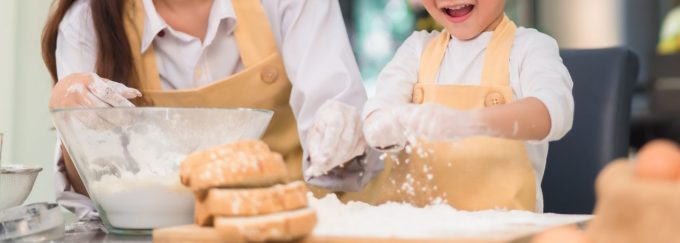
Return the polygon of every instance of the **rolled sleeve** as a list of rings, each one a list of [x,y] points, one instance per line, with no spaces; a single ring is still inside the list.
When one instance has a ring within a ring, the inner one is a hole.
[[[77,1],[68,11],[59,26],[59,32],[57,38],[57,44],[55,52],[58,79],[60,79],[74,73],[95,72],[95,67],[97,51],[95,46],[97,42],[94,27],[92,20],[89,1]]]
[[[357,111],[361,111],[366,101],[367,97],[356,61],[349,41],[338,1],[298,0],[277,0],[280,18],[272,23],[280,29],[278,36],[282,55],[287,74],[292,84],[292,89],[289,103],[297,121],[299,137],[304,151],[302,166],[304,172],[309,166],[306,139],[307,131],[313,126],[314,118],[320,106],[330,99],[338,101],[355,107]],[[360,160],[356,159],[324,175],[312,178],[307,176],[305,180],[310,184],[336,191],[346,191],[357,190],[367,183],[374,175],[373,171],[382,166],[380,162],[367,157]]]
[[[348,37],[338,1],[298,0],[279,1],[280,21],[274,21],[273,25],[280,25],[279,29],[280,47],[286,71],[292,85],[290,100],[290,105],[297,120],[300,139],[304,148],[306,148],[305,139],[307,131],[312,125],[317,111],[325,101],[331,99],[356,107],[359,112],[366,101],[367,97],[360,74]]]
[[[559,54],[559,48],[556,41],[552,38],[544,34],[540,34],[534,37],[527,54],[523,60],[522,67],[520,74],[520,81],[524,98],[533,97],[541,101],[545,106],[549,112],[551,123],[551,127],[547,136],[542,141],[529,141],[531,142],[544,143],[558,140],[564,137],[572,128],[574,111],[574,102],[572,93],[573,83],[572,79]]]

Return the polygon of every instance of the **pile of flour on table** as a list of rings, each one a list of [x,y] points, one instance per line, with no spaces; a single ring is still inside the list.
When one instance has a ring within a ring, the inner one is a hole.
[[[432,205],[425,208],[417,208],[407,204],[389,202],[379,206],[373,206],[360,202],[350,202],[344,205],[333,193],[317,200],[310,192],[308,196],[311,206],[316,209],[318,217],[318,224],[315,229],[314,234],[318,236],[324,236],[398,238],[469,238],[500,239],[512,238],[541,231],[556,226],[580,222],[590,219],[591,215],[571,215],[543,214],[521,211],[492,210],[473,212],[459,211],[446,204]]]

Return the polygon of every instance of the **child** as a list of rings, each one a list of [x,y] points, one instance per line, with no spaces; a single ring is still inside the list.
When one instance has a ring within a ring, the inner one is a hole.
[[[446,202],[461,210],[479,210],[497,208],[517,209],[542,212],[542,195],[540,188],[548,151],[548,142],[560,139],[571,129],[573,114],[572,80],[559,55],[559,49],[554,39],[533,29],[519,28],[504,15],[505,0],[423,0],[424,8],[446,29],[440,33],[415,32],[405,42],[379,76],[376,95],[364,107],[364,136],[369,145],[378,150],[400,152],[394,156],[387,156],[384,171],[359,193],[345,193],[344,200],[360,200],[372,203],[391,201],[408,202],[418,206],[439,202]]]

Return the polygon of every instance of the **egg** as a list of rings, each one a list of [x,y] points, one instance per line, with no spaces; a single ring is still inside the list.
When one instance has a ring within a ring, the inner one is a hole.
[[[660,180],[671,181],[680,179],[680,148],[678,148],[677,144],[669,140],[655,140],[645,145],[640,151],[637,157],[637,161],[635,167],[635,175],[639,178]]]
[[[580,230],[574,226],[564,226],[562,227],[554,228],[538,234],[531,239],[531,243],[586,243],[590,242],[589,238],[584,231]]]

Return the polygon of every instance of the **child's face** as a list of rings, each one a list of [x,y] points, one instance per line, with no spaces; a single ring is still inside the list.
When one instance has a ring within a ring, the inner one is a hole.
[[[422,0],[425,7],[430,14],[437,22],[444,26],[453,37],[462,40],[469,40],[474,38],[485,31],[492,31],[502,21],[504,9],[505,0]]]

